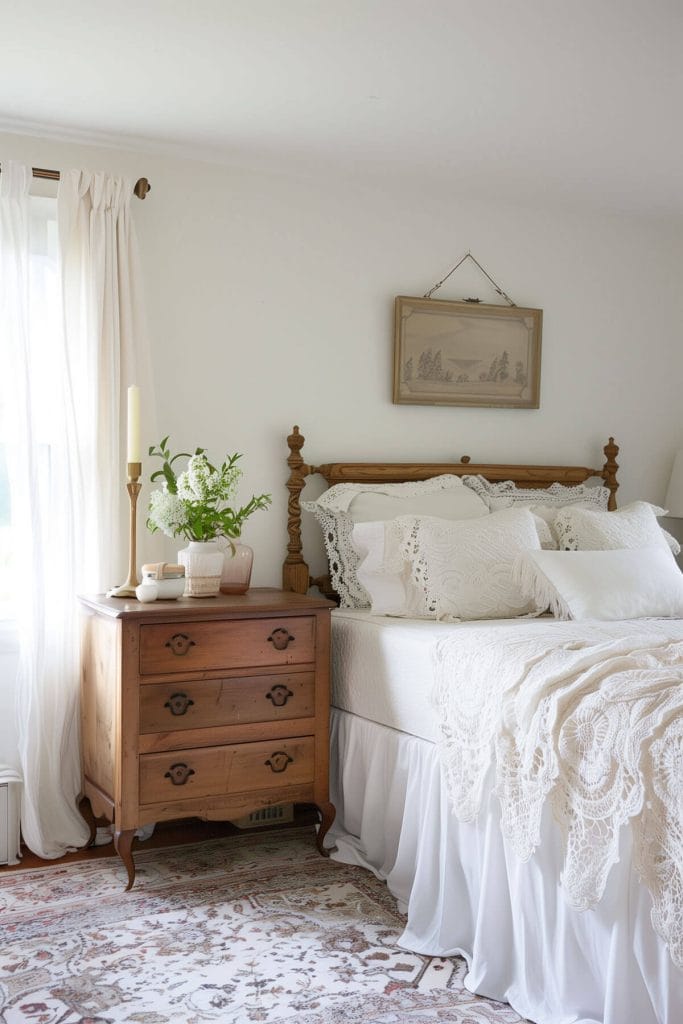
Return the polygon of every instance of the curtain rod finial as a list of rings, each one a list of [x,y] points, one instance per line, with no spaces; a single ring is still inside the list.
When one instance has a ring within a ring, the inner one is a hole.
[[[151,189],[151,186],[147,178],[141,177],[136,183],[133,190],[134,194],[139,198],[143,200]]]

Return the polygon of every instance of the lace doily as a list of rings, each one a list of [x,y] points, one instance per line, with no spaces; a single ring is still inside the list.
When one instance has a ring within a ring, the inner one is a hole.
[[[460,820],[473,820],[480,811],[486,778],[492,764],[502,809],[501,828],[520,858],[528,859],[540,842],[543,805],[548,799],[564,836],[565,856],[561,882],[571,906],[583,910],[602,899],[611,867],[618,859],[620,830],[628,823],[635,833],[636,867],[653,898],[653,925],[668,946],[674,963],[683,968],[683,621],[665,623],[625,624],[536,623],[532,631],[505,627],[478,633],[475,638],[448,636],[437,647],[435,701],[441,713],[440,751],[452,806]]]
[[[679,712],[677,716],[672,715],[648,748],[644,764],[645,775],[651,782],[647,799],[644,803],[635,851],[637,868],[653,897],[652,919],[655,930],[667,941],[667,936],[673,936],[672,957],[679,967],[683,967],[683,796],[682,792],[683,768],[683,718]]]

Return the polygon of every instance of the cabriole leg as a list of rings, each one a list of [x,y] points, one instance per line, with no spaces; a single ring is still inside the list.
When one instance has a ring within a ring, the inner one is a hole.
[[[116,852],[120,857],[127,871],[128,877],[128,884],[125,891],[129,891],[133,887],[135,876],[135,867],[132,852],[132,844],[135,833],[135,829],[129,829],[121,831],[115,831],[114,836],[114,844]]]

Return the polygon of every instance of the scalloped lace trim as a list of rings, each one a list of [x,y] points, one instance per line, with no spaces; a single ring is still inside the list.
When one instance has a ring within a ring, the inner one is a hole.
[[[488,505],[491,510],[500,510],[514,504],[550,506],[560,507],[581,502],[606,510],[611,492],[602,485],[592,486],[581,484],[569,486],[553,482],[548,488],[536,489],[521,488],[512,481],[504,481],[493,483],[478,475],[466,475],[461,478],[464,484],[474,490]]]
[[[354,523],[349,513],[342,511],[333,511],[316,502],[302,502],[302,508],[313,513],[321,527],[332,585],[340,599],[340,606],[344,608],[358,608],[369,607],[371,603],[370,596],[357,578],[359,559],[351,539]]]

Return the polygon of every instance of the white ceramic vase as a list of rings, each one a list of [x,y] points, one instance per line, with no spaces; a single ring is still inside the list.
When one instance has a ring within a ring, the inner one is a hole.
[[[215,596],[219,593],[224,561],[223,554],[215,541],[190,541],[187,547],[178,552],[178,562],[185,567],[185,596],[194,597],[210,597]]]

